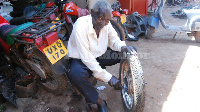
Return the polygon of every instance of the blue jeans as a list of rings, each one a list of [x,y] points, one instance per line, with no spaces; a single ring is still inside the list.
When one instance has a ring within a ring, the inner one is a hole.
[[[71,84],[72,82],[81,93],[84,96],[87,103],[94,103],[96,104],[98,97],[98,93],[96,89],[94,87],[88,80],[92,75],[92,71],[80,60],[82,59],[72,59],[71,65],[70,68],[69,78],[71,82]],[[114,65],[120,62],[120,58],[122,53],[120,52],[114,51],[110,49],[108,49],[106,53],[103,55],[97,58],[97,60],[102,68],[105,68],[105,66],[109,66]],[[136,50],[135,46],[134,49]]]

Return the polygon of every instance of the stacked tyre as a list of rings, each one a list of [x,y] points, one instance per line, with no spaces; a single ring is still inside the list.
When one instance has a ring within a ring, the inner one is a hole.
[[[27,27],[32,25],[33,24],[35,23],[29,22],[28,23],[24,23],[24,24],[18,26],[14,25],[4,25],[0,27],[0,36],[3,41],[10,45],[14,44],[14,40],[11,36],[11,34],[15,34],[14,33],[23,29]]]

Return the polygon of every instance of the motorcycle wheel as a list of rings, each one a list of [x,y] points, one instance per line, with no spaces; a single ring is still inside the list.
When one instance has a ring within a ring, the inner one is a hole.
[[[145,85],[142,68],[138,59],[136,51],[134,54],[125,54],[127,55],[126,58],[123,58],[120,63],[120,70],[119,75],[121,81],[121,85],[124,87],[121,90],[121,94],[125,109],[126,112],[143,112],[143,110],[145,103]]]
[[[118,36],[119,36],[121,41],[125,41],[125,33],[123,28],[120,24],[113,20],[110,20],[111,23],[113,27],[118,34]]]
[[[39,84],[40,85],[46,90],[49,92],[54,94],[55,95],[60,95],[65,92],[65,91],[67,87],[67,80],[65,75],[64,74],[62,75],[57,75],[52,69],[50,64],[51,64],[48,60],[45,55],[38,50],[36,50],[29,56],[29,60],[34,63],[35,63],[40,66],[45,73],[47,77],[46,79],[41,78],[37,80]],[[34,70],[36,74],[39,73],[37,68],[36,69],[32,69]]]
[[[148,25],[147,24],[146,33],[146,37],[144,38],[148,39],[152,38],[152,36],[155,31],[155,27]]]
[[[197,31],[193,32],[194,38],[195,36],[195,41],[198,43],[200,43],[200,31]]]

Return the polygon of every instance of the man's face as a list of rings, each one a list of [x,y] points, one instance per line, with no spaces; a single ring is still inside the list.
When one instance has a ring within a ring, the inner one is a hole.
[[[108,24],[111,18],[111,14],[108,9],[99,9],[99,11],[95,13],[92,11],[92,17],[93,21],[92,19],[93,27],[94,29],[100,31],[104,26]]]

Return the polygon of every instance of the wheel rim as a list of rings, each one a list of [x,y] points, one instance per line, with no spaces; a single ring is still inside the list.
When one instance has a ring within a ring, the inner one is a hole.
[[[129,109],[133,108],[134,100],[134,94],[133,90],[134,92],[132,76],[130,72],[130,68],[128,66],[128,62],[126,61],[124,61],[122,65],[121,78],[121,84],[123,85],[123,89],[121,90],[123,98],[123,100],[127,108]]]
[[[44,71],[45,73],[48,77],[45,79],[41,77],[40,76],[40,81],[42,85],[46,87],[51,89],[52,90],[56,90],[58,87],[58,83],[56,79],[55,81],[55,78],[51,75],[51,71],[46,62],[42,62],[44,61],[39,57],[36,55],[32,55],[30,58],[31,61],[41,66],[41,67]],[[36,70],[35,72],[37,73]]]
[[[50,88],[52,90],[56,90],[58,88],[58,84],[56,80],[52,77],[50,77],[50,79],[43,81],[41,81],[41,84],[48,88]],[[41,80],[43,80],[42,78]]]

